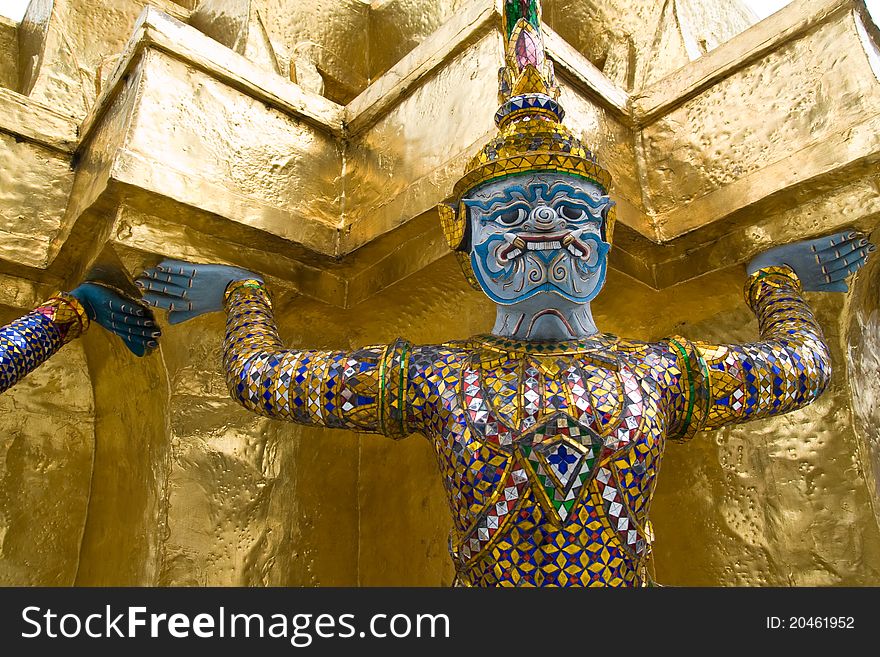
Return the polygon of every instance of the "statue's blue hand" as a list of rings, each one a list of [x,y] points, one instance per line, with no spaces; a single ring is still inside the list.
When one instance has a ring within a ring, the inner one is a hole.
[[[798,276],[805,291],[847,292],[848,288],[845,279],[864,265],[869,254],[876,249],[875,245],[869,243],[865,235],[859,232],[847,231],[815,239],[801,241],[773,248],[756,256],[748,265],[747,270],[750,275],[762,267],[787,265],[793,269]]]
[[[121,338],[129,350],[138,357],[143,356],[158,346],[158,339],[162,333],[154,320],[152,312],[142,301],[132,298],[104,285],[86,281],[70,292],[83,306],[91,319]]]
[[[175,260],[165,260],[156,267],[145,270],[134,282],[144,291],[144,301],[151,306],[169,311],[168,319],[171,324],[177,324],[206,313],[222,310],[225,290],[230,283],[237,280],[250,279],[263,280],[260,276],[246,270],[231,266],[199,264]]]

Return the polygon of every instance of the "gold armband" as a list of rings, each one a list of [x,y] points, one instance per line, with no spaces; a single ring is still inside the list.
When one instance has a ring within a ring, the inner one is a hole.
[[[66,292],[59,291],[39,306],[36,310],[51,319],[55,323],[68,329],[64,333],[65,341],[70,341],[82,335],[88,328],[90,324],[90,319],[85,308],[77,298]]]
[[[228,284],[224,294],[224,304],[228,304],[230,297],[238,290],[246,288],[258,290],[262,291],[269,306],[272,307],[271,298],[264,282],[258,279],[242,279],[233,281]]]
[[[754,309],[762,289],[770,288],[793,287],[800,293],[802,289],[800,280],[794,271],[786,265],[781,266],[773,266],[761,268],[749,276],[744,287],[744,293],[745,299],[749,306]]]

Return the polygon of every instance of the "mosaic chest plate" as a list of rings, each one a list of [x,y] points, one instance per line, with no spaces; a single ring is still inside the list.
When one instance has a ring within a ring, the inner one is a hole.
[[[676,370],[669,368],[673,357],[660,345],[627,342],[623,350],[618,340],[607,336],[568,347],[559,344],[552,353],[514,349],[513,345],[495,339],[421,350],[414,358],[429,376],[423,380],[424,404],[420,423],[435,445],[456,524],[451,548],[459,566],[480,579],[552,579],[563,585],[573,577],[585,585],[595,579],[629,581],[647,552],[650,538],[647,510],[663,445],[666,424],[663,385]],[[593,563],[582,563],[586,546],[601,554]]]

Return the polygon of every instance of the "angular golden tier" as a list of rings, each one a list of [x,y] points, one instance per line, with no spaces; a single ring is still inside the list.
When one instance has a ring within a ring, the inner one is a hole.
[[[237,3],[255,12],[241,19],[238,36],[221,33],[207,1],[189,20],[235,47],[235,51],[152,6],[139,16],[121,55],[112,55],[120,37],[89,40],[101,22],[71,18],[83,0],[59,0],[39,32],[27,19],[19,28],[19,61],[42,44],[42,63],[20,79],[29,96],[0,88],[0,133],[12,183],[0,206],[0,269],[10,288],[26,296],[2,302],[27,306],[29,287],[56,284],[87,268],[104,245],[113,245],[133,269],[160,254],[227,261],[264,270],[280,284],[328,303],[348,306],[445,255],[434,207],[449,194],[467,159],[491,132],[497,64],[501,62],[497,5],[487,0],[468,2],[428,37],[420,33],[447,15],[415,23],[412,35],[395,37],[383,57],[403,57],[361,90],[371,73],[386,68],[387,61],[349,76],[356,96],[343,106],[290,81],[297,69],[335,84],[347,76],[307,53],[280,56],[277,40],[301,38],[272,23],[272,2]],[[656,289],[743,261],[767,245],[851,225],[870,226],[879,209],[871,172],[880,150],[877,33],[859,1],[797,2],[703,55],[656,81],[651,79],[675,65],[646,50],[635,59],[647,84],[629,92],[548,27],[547,46],[561,77],[568,124],[593,146],[614,177],[621,225],[611,265]],[[343,43],[354,51],[367,46],[349,38],[353,32],[378,41],[394,4],[349,1],[333,10],[359,12],[360,18],[328,19],[319,50]],[[77,84],[61,70],[72,51],[86,53],[100,93]],[[658,46],[667,42],[664,29],[686,34],[663,18],[657,32]],[[159,5],[186,20],[187,10],[166,0]],[[548,2],[547,20],[563,10]],[[145,3],[129,0],[129,15]],[[742,18],[728,18],[726,25],[742,26]],[[379,22],[381,33],[362,28]],[[261,33],[265,49],[253,45]]]

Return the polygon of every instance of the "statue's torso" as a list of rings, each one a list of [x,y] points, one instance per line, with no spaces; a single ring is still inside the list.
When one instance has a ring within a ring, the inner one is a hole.
[[[641,583],[651,536],[647,513],[664,444],[670,384],[678,378],[674,359],[664,344],[623,342],[604,336],[581,343],[544,351],[489,339],[419,349],[411,362],[411,377],[421,402],[414,418],[434,443],[455,523],[451,549],[462,581],[474,585],[633,585]]]

